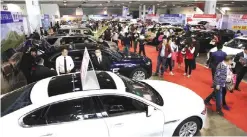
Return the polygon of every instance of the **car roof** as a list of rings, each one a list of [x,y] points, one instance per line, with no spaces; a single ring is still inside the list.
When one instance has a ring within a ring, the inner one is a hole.
[[[88,37],[90,36],[81,34],[73,35],[62,35],[58,34],[58,35],[47,36],[46,38],[48,39],[49,38],[58,38],[71,37],[79,37],[90,38]]]
[[[33,104],[37,104],[44,105],[51,102],[54,102],[67,99],[85,96],[95,95],[95,94],[99,95],[109,93],[121,93],[125,94],[125,86],[123,82],[120,77],[119,77],[115,74],[111,72],[99,71],[88,71],[87,74],[92,76],[93,73],[96,73],[99,83],[101,89],[96,89],[82,90],[80,77],[80,73],[74,73],[66,75],[56,76],[44,79],[36,83],[32,89],[31,93],[30,94],[30,98]],[[91,80],[87,85],[87,86],[92,87],[94,86],[90,85],[92,82]]]
[[[244,36],[240,36],[235,39],[238,39],[247,40],[247,35],[242,35]]]

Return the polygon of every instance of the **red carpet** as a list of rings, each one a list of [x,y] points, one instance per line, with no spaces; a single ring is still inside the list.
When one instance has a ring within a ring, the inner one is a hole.
[[[165,73],[164,80],[176,83],[180,85],[182,85],[194,91],[195,92],[204,99],[213,91],[210,87],[212,82],[210,69],[208,69],[198,64],[197,65],[197,69],[192,72],[191,78],[186,78],[188,77],[183,76],[184,70],[184,64],[182,64],[182,66],[179,70],[176,63],[174,71],[173,69],[173,71],[175,75],[171,76],[167,73]],[[247,132],[247,84],[243,82],[240,85],[241,92],[237,91],[233,93],[227,92],[226,99],[226,101],[230,108],[230,111],[223,110],[223,111],[225,115],[224,117],[231,122],[246,132]],[[152,59],[153,66],[153,70],[154,72],[156,68],[157,58],[157,52],[153,46],[146,46],[145,48],[147,56]],[[216,103],[212,101],[211,103],[213,104],[212,108],[209,108],[215,110],[216,108],[214,104]],[[122,49],[122,46],[120,46],[120,49]],[[133,51],[133,49],[130,50]]]

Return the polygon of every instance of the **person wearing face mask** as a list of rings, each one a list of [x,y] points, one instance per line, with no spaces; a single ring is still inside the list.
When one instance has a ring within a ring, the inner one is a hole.
[[[58,75],[65,74],[67,74],[71,72],[74,67],[74,63],[72,58],[69,55],[68,57],[68,52],[67,48],[63,47],[65,48],[62,48],[62,53],[61,51],[62,55],[58,57],[57,56],[56,63],[56,70]]]
[[[97,48],[95,51],[95,55],[96,55],[92,60],[92,61],[94,65],[94,69],[97,70],[110,71],[111,62],[110,61],[108,57],[103,55],[102,54],[100,48]]]

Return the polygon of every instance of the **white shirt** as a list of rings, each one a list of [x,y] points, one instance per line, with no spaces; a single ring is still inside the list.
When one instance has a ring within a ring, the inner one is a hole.
[[[118,36],[119,37],[117,33],[114,33],[112,39],[114,40],[118,40]]]
[[[97,57],[99,63],[102,62],[102,56],[98,56],[100,57]]]
[[[162,48],[160,54],[161,57],[164,57],[165,55],[165,47],[162,43]]]
[[[67,72],[70,72],[74,67],[74,63],[71,57],[69,56],[65,56],[67,57],[60,55],[62,56],[57,57],[56,62],[56,70],[58,75],[60,75],[60,73],[65,73],[64,66],[64,58],[66,58],[66,62],[67,66],[66,64],[67,68]]]

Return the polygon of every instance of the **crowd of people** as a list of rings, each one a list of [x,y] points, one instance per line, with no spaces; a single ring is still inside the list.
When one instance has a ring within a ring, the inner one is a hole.
[[[240,91],[239,86],[240,83],[247,71],[247,45],[244,45],[245,47],[244,51],[238,54],[234,59],[234,61],[238,70],[232,71],[232,58],[222,51],[222,44],[220,35],[215,34],[210,44],[217,47],[217,51],[212,53],[210,59],[208,60],[208,64],[212,72],[212,85],[213,91],[205,100],[205,104],[210,105],[210,99],[216,100],[217,111],[220,115],[224,115],[221,109],[222,104],[224,109],[229,110],[229,108],[226,103],[225,97],[228,90],[232,92],[235,90]],[[196,58],[199,54],[200,44],[196,38],[197,37],[191,37],[191,33],[189,30],[185,30],[186,39],[183,42],[180,35],[171,30],[164,30],[164,33],[160,30],[156,33],[157,43],[157,52],[158,52],[156,68],[154,76],[158,76],[163,77],[165,72],[169,72],[170,75],[175,75],[173,71],[177,63],[179,69],[184,62],[184,76],[189,78],[193,75],[193,71],[196,70]],[[123,47],[124,56],[130,56],[130,48],[133,48],[134,52],[144,56],[146,56],[146,52],[145,47],[147,46],[146,35],[147,24],[144,23],[140,25],[133,25],[122,24],[118,22],[92,22],[88,25],[97,31],[99,24],[109,26],[100,39],[114,42],[118,45]],[[37,49],[30,48],[28,53],[24,53],[23,60],[24,63],[21,64],[21,68],[29,83],[51,76],[65,74],[72,72],[74,65],[72,58],[68,56],[68,50],[65,48],[62,49],[62,55],[56,59],[56,70],[52,70],[44,66],[44,59],[36,59],[37,53]],[[96,58],[92,59],[95,65],[95,69],[110,71],[110,60],[102,55],[100,49],[96,49],[95,52]]]

